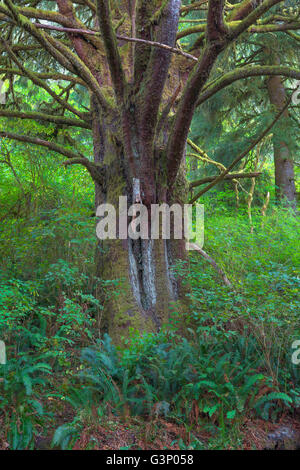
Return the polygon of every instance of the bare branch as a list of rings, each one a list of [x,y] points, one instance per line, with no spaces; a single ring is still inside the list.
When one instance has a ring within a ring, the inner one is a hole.
[[[226,174],[224,178],[225,180],[229,180],[245,178],[255,178],[260,176],[262,174],[259,172],[254,172],[252,173],[234,173]],[[190,183],[190,189],[192,189],[201,185],[211,182],[216,181],[214,180],[218,177],[216,176],[212,176],[210,177],[206,177],[199,180],[194,181]]]
[[[187,142],[190,147],[198,153],[196,154],[192,154],[192,156],[194,156],[199,159],[213,165],[217,167],[221,170],[223,170],[226,168],[223,164],[212,159],[199,147],[190,139],[187,139]]]

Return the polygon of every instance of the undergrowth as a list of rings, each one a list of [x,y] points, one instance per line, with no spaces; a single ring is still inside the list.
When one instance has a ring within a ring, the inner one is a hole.
[[[229,445],[240,447],[240,429],[246,417],[275,421],[284,413],[292,414],[300,405],[300,368],[291,361],[293,340],[300,338],[299,313],[299,277],[297,271],[298,220],[287,212],[274,208],[266,218],[254,216],[254,228],[251,233],[247,216],[240,213],[234,217],[224,209],[217,212],[208,208],[204,247],[225,271],[233,284],[233,289],[224,286],[212,268],[196,253],[191,254],[190,265],[178,264],[174,267],[176,274],[184,277],[191,285],[189,311],[178,313],[174,304],[170,310],[170,322],[157,334],[142,334],[133,330],[122,348],[113,345],[108,335],[100,337],[102,306],[97,292],[105,296],[107,284],[96,278],[93,272],[93,241],[90,235],[93,221],[86,221],[86,215],[80,212],[61,215],[53,209],[29,221],[3,225],[1,240],[0,338],[6,342],[8,362],[0,367],[0,445],[15,449],[35,448],[37,439],[50,429],[54,447],[72,448],[87,425],[97,426],[112,420],[148,422],[164,419],[184,427],[187,438],[175,440],[180,448],[223,448]],[[71,410],[69,423],[58,426],[57,411],[66,409]],[[212,437],[205,444],[196,437],[200,426]],[[45,256],[45,245],[54,247],[49,257]],[[117,291],[118,282],[107,283]]]

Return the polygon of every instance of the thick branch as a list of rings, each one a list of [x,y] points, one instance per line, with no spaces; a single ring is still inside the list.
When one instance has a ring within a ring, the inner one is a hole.
[[[49,122],[60,125],[72,126],[87,129],[91,129],[91,124],[79,120],[66,117],[62,116],[49,115],[44,113],[36,112],[27,112],[15,111],[0,109],[0,117],[12,118],[23,119],[29,119],[39,121],[44,121]]]
[[[215,41],[221,39],[225,36],[227,29],[224,23],[224,18],[223,16],[225,0],[209,0],[208,12],[207,17],[207,28],[206,33],[208,41]]]
[[[168,175],[170,188],[175,181],[184,153],[187,138],[194,113],[198,97],[201,90],[205,84],[209,76],[215,62],[219,54],[223,49],[225,44],[221,42],[217,41],[206,46],[198,62],[195,66],[188,80],[177,110],[174,122],[168,142],[167,155]]]
[[[180,11],[181,14],[200,9],[202,5],[208,3],[208,0],[200,0],[202,1],[194,2],[189,5],[183,6]]]
[[[19,7],[15,6],[19,13],[23,15],[24,17],[55,22],[62,25],[67,27],[71,26],[70,22],[67,17],[55,11],[46,10],[42,10],[34,8],[28,7]],[[4,1],[7,5],[8,9],[2,5],[0,5],[1,19],[5,19],[5,15],[9,16],[10,8],[10,3],[5,0]]]
[[[248,32],[253,33],[260,33],[281,32],[288,32],[294,30],[299,30],[300,28],[300,22],[294,21],[295,22],[280,23],[274,24],[258,25],[252,26],[247,29]]]
[[[251,26],[265,13],[273,6],[283,1],[284,0],[265,0],[243,20],[235,27],[230,27],[231,30],[229,34],[230,39],[233,39],[237,37]]]
[[[88,171],[92,178],[94,182],[98,183],[101,186],[103,186],[105,182],[105,172],[103,168],[83,157],[76,157],[78,158],[73,158],[68,160],[64,162],[63,163],[64,167],[78,164],[84,166]]]
[[[26,135],[22,135],[14,133],[4,131],[0,131],[0,137],[15,140],[22,142],[40,146],[48,148],[48,149],[70,158],[78,158],[79,155],[72,151],[53,142],[48,141],[44,140],[34,137]]]
[[[206,30],[206,24],[207,23],[203,24],[192,26],[181,31],[177,33],[177,35],[176,39],[178,40],[190,35],[197,33],[205,32]]]
[[[197,102],[197,106],[201,105],[204,102],[219,91],[223,89],[238,80],[248,78],[254,76],[277,76],[279,75],[296,79],[300,79],[300,70],[293,69],[289,67],[283,66],[263,66],[249,65],[234,70],[230,72],[225,74],[214,82],[211,86],[208,84],[199,97]]]
[[[57,73],[55,70],[55,72],[43,73],[36,73],[35,71],[35,76],[41,79],[41,80],[45,80],[49,79],[55,81],[66,81],[78,84],[85,86],[85,82],[84,82],[79,78],[75,76],[67,75],[61,73]],[[26,76],[27,78],[27,74],[21,70],[17,69],[18,68],[1,67],[0,70],[0,74],[6,74],[15,75]],[[14,48],[12,45],[11,49],[14,50]]]
[[[137,98],[140,135],[143,143],[143,149],[140,149],[141,157],[144,161],[146,165],[150,163],[153,153],[153,144],[158,118],[158,113],[164,88],[168,73],[171,60],[171,56],[170,52],[156,48],[152,50],[149,62],[147,66],[145,77],[140,88],[139,94]],[[160,18],[156,39],[161,43],[173,48],[175,44],[179,18],[180,4],[180,0],[169,0],[165,6]]]
[[[102,44],[98,36],[90,35],[89,38],[80,34],[75,34],[72,32],[68,32],[68,37],[78,56],[84,63],[92,73],[99,83],[102,83],[100,71],[101,57],[98,51],[102,48]],[[81,22],[76,15],[76,11],[72,1],[70,0],[56,0],[60,13],[68,18],[72,24],[71,30],[75,28],[85,29],[85,24]]]
[[[110,2],[106,0],[97,0],[97,10],[99,22],[100,30],[102,34],[105,47],[112,80],[115,88],[116,95],[119,101],[123,101],[124,97],[125,81],[125,77],[117,44],[114,30],[111,19],[111,15]]]
[[[241,20],[248,16],[254,9],[257,4],[258,4],[259,0],[244,0],[236,6],[234,8],[229,14],[226,18],[227,21]]]

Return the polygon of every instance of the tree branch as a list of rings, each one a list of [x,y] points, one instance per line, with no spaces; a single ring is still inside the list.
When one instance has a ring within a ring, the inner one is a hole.
[[[196,244],[194,243],[189,243],[190,250],[191,249],[192,249],[196,251],[204,258],[209,262],[222,279],[225,285],[231,288],[232,288],[232,284],[229,280],[224,271],[217,265],[216,261],[201,248]]]
[[[159,107],[168,73],[171,60],[171,56],[170,52],[158,48],[154,48],[151,53],[144,78],[141,84],[139,92],[136,99],[138,108],[138,122],[141,139],[140,155],[144,165],[151,165],[153,153],[153,145],[158,118]],[[157,28],[156,37],[158,42],[174,48],[178,26],[180,6],[180,0],[169,0],[161,13]]]
[[[261,176],[261,172],[254,172],[252,173],[234,173],[226,174],[224,178],[226,180],[230,180],[244,178],[253,178]],[[192,189],[201,185],[211,182],[216,181],[214,180],[218,177],[216,176],[212,176],[210,177],[206,177],[199,180],[194,181],[190,183],[190,189]]]
[[[230,85],[236,81],[242,79],[248,78],[254,76],[277,76],[279,75],[296,79],[300,79],[300,70],[293,69],[289,67],[283,66],[263,66],[249,65],[234,70],[225,74],[221,77],[219,79],[215,80],[213,84],[207,84],[203,91],[200,95],[197,102],[197,106],[201,105],[204,102],[219,91]]]
[[[201,160],[214,165],[220,169],[224,171],[225,167],[223,164],[212,159],[199,147],[190,139],[187,139],[187,142],[190,147],[197,152],[197,154],[193,154],[191,155]]]
[[[18,13],[22,15],[27,18],[31,18],[55,22],[62,25],[67,27],[71,26],[70,22],[67,17],[55,11],[45,10],[41,10],[36,8],[26,7],[19,7],[15,6],[15,9],[17,9]],[[4,4],[0,5],[1,19],[5,19],[5,15],[9,15],[10,10],[11,12],[11,5],[5,0],[4,3],[8,6],[4,8]]]
[[[48,148],[48,149],[70,158],[76,158],[80,157],[79,155],[72,151],[53,142],[48,141],[44,140],[34,137],[26,135],[22,135],[14,133],[4,131],[0,131],[0,137],[15,140],[22,142],[40,146]]]
[[[102,186],[104,185],[105,181],[105,169],[83,157],[78,157],[76,158],[72,158],[62,163],[65,167],[78,164],[83,166],[87,169],[93,180],[95,182]]]
[[[19,13],[18,9],[13,4],[10,0],[4,0],[10,11],[15,21],[39,42],[62,66],[73,73],[75,73],[86,82],[87,86],[94,92],[99,102],[103,109],[109,109],[110,105],[104,97],[101,91],[101,87],[89,69],[83,61],[67,47],[61,42],[44,32],[39,31],[29,20]]]
[[[68,109],[72,113],[76,115],[82,119],[83,117],[81,113],[74,108],[67,102],[59,97],[49,86],[32,72],[25,68],[7,43],[4,39],[0,38],[0,40],[7,52],[11,58],[23,73],[34,83],[38,86],[42,88],[56,101],[64,108]]]
[[[65,56],[56,50],[50,43],[48,38],[50,38],[43,33],[40,33],[30,21],[24,16],[20,13],[18,8],[9,0],[4,0],[8,8],[8,12],[11,16],[13,21],[20,26],[38,41],[47,52],[53,57],[66,69],[73,73],[77,72],[76,71],[68,59],[68,55]]]
[[[110,2],[106,0],[96,0],[98,18],[99,20],[99,24],[103,39],[106,52],[112,80],[113,82],[117,98],[120,102],[124,102],[125,77],[116,41],[116,38],[114,30],[111,19],[111,15]]]
[[[225,0],[209,0],[207,19],[207,25],[206,34],[207,40],[211,42],[218,40],[223,39],[227,31],[224,21],[224,8]]]
[[[174,184],[183,157],[190,127],[196,106],[197,100],[200,92],[207,80],[218,56],[225,46],[225,42],[215,41],[206,45],[198,62],[191,73],[187,82],[177,110],[167,146],[167,168],[170,187]]]
[[[37,73],[35,72],[36,77],[40,78],[41,80],[45,80],[50,79],[56,81],[65,81],[72,82],[76,84],[79,84],[83,86],[86,86],[84,81],[83,81],[79,78],[75,76],[67,75],[61,73],[57,73],[56,71],[52,73]],[[25,76],[29,76],[24,72],[16,68],[6,67],[1,67],[0,70],[0,74],[7,74]],[[11,46],[11,49],[14,50],[14,46]]]
[[[293,94],[291,96],[283,108],[282,108],[275,118],[262,134],[257,137],[252,144],[233,161],[227,169],[223,172],[212,182],[199,192],[193,197],[191,199],[188,203],[193,204],[200,197],[225,178],[226,175],[233,169],[235,165],[247,155],[250,151],[254,149],[257,144],[265,137],[280,118],[284,114],[291,102]]]
[[[265,13],[273,6],[283,1],[284,0],[265,0],[255,9],[243,20],[235,27],[230,27],[229,37],[231,40],[237,37],[245,31],[251,26]]]
[[[198,58],[192,55],[177,48],[166,45],[156,41],[145,40],[140,38],[133,37],[129,37],[122,35],[116,34],[116,38],[119,40],[147,45],[151,47],[157,47],[176,54],[181,55],[197,63]],[[86,35],[99,36],[99,32],[93,30],[77,28],[69,28],[56,26],[48,25],[37,23],[33,23],[36,27],[42,29],[46,29],[70,33]]]
[[[51,115],[43,113],[37,112],[27,112],[6,110],[0,108],[0,117],[35,120],[38,121],[42,121],[51,122],[55,124],[62,125],[71,126],[88,129],[91,129],[91,124],[81,121],[77,119],[67,118],[69,117]]]
[[[180,12],[181,14],[190,12],[191,11],[200,9],[202,5],[208,3],[208,0],[200,0],[202,1],[194,2],[192,4],[184,6],[180,9]]]
[[[229,14],[226,18],[226,22],[233,21],[242,20],[250,14],[260,2],[260,0],[244,0],[241,2],[234,6],[234,8]]]

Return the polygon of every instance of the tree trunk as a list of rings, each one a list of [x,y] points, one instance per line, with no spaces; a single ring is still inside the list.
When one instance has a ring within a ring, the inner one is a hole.
[[[274,128],[273,137],[274,158],[275,174],[276,196],[277,201],[283,203],[288,206],[296,207],[296,192],[295,185],[294,164],[289,145],[289,114],[287,109],[281,121],[281,127],[278,126]],[[271,104],[279,111],[283,108],[286,102],[286,92],[280,76],[273,76],[268,81],[268,93]]]
[[[107,331],[116,343],[120,343],[122,337],[127,337],[131,328],[141,333],[158,331],[169,319],[171,302],[176,302],[176,310],[183,313],[187,306],[186,289],[180,278],[176,278],[172,270],[172,265],[179,259],[187,262],[187,255],[184,238],[178,240],[173,237],[169,240],[144,240],[120,239],[99,241],[97,252],[97,275],[105,281],[118,281],[118,285],[113,284],[106,292],[102,328]],[[93,116],[94,161],[105,168],[104,185],[96,184],[96,207],[103,203],[113,204],[117,212],[117,225],[118,220],[119,196],[128,196],[128,206],[137,202],[132,174],[129,169],[130,164],[119,119],[108,123],[105,116],[101,116],[94,101],[92,108]],[[138,171],[134,177],[140,181],[140,200],[147,208],[150,215],[150,204],[178,204],[182,205],[187,201],[188,189],[184,164],[181,168],[172,191],[168,191],[163,162],[164,156],[157,147],[150,159],[151,167],[143,165],[142,161],[136,164]],[[140,154],[143,154],[143,140],[138,134],[133,136]],[[149,216],[149,233],[151,229],[151,220]],[[132,221],[128,216],[127,224]]]

